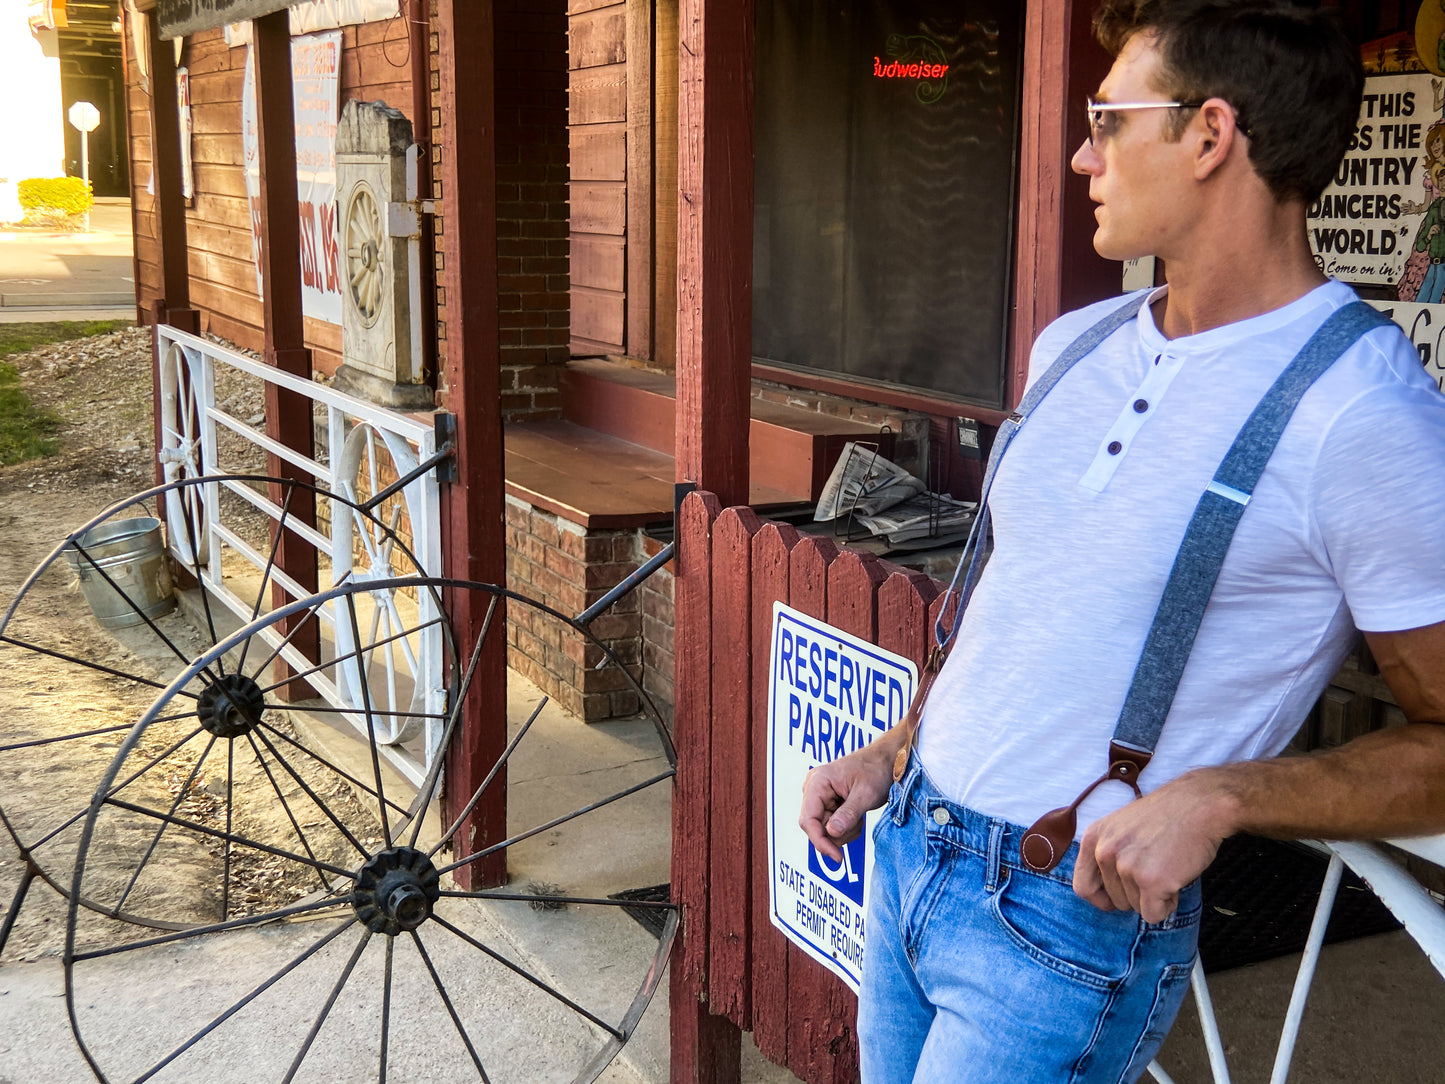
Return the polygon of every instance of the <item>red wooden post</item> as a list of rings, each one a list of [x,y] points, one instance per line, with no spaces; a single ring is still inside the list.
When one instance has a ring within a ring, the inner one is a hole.
[[[717,495],[724,505],[745,505],[749,498],[748,430],[750,414],[753,200],[754,0],[679,0],[680,32],[678,288],[676,468],[679,481],[693,481]],[[679,624],[679,636],[690,634]]]
[[[770,915],[767,822],[768,669],[770,665],[773,603],[789,599],[789,557],[800,536],[793,526],[767,522],[753,539],[751,588],[753,621],[751,645],[753,659],[751,760],[754,785],[752,847],[754,873],[752,887],[753,902],[751,959],[753,1008],[752,1017],[753,1038],[760,1052],[774,1063],[786,1064],[790,991],[788,983],[789,942],[772,924]]]
[[[147,18],[151,56],[151,128],[153,216],[160,270],[162,299],[166,310],[174,310],[184,319],[183,312],[195,313],[189,307],[189,278],[184,197],[182,193],[182,167],[173,42],[160,38],[158,18],[153,13]],[[288,117],[285,130],[290,133],[291,123]]]
[[[495,29],[492,4],[460,0],[439,0],[437,23],[441,104],[447,407],[455,415],[457,482],[443,489],[444,552],[449,576],[494,583],[505,583],[503,515],[503,449],[501,436],[496,238]],[[465,718],[446,756],[448,785],[444,803],[449,820],[457,814],[504,751],[506,739],[506,669],[504,612],[499,608],[476,674]],[[506,772],[502,771],[460,831],[459,856],[506,837]],[[463,592],[449,592],[447,601],[459,647],[466,658],[481,631],[486,599]],[[475,888],[506,883],[506,854],[500,851],[458,871],[459,879]]]
[[[199,331],[199,313],[189,306],[189,277],[176,80],[173,45],[159,37],[159,20],[155,17],[122,12],[125,18],[144,18],[147,22],[152,61],[150,114],[153,203],[153,222],[161,282],[161,297],[151,303],[147,317],[152,324],[166,323],[190,332]],[[153,418],[155,449],[162,447],[162,423],[159,342],[153,338]],[[155,482],[164,483],[164,469],[158,458],[154,464]],[[139,291],[141,279],[137,269],[135,281]]]
[[[289,16],[284,10],[253,20],[253,56],[256,68],[256,104],[258,133],[261,233],[260,256],[265,361],[282,371],[310,379],[310,354],[304,344],[299,226]],[[313,456],[313,431],[310,401],[268,382],[264,391],[267,435],[308,458]],[[276,565],[306,591],[315,591],[318,585],[317,556],[313,546],[289,530],[279,540]],[[291,641],[307,658],[320,660],[320,625],[310,617]],[[315,504],[309,491],[298,490],[291,499],[290,515],[300,523],[315,523]],[[268,472],[276,477],[310,481],[309,473],[274,455],[268,455]],[[297,680],[284,688],[289,697],[301,698],[313,695],[307,682]],[[273,585],[273,604],[280,606],[290,600],[283,587]],[[272,485],[270,498],[278,504],[285,498],[281,485]],[[153,88],[158,88],[162,80],[159,64],[153,74]],[[288,618],[282,630],[289,636],[295,626]],[[278,659],[283,673],[289,669]]]
[[[740,1031],[729,1019],[710,1013],[708,980],[710,855],[709,851],[712,730],[712,526],[722,510],[715,495],[695,491],[683,502],[677,530],[679,546],[675,569],[676,674],[674,700],[674,737],[678,766],[673,802],[672,882],[674,897],[683,907],[683,923],[671,963],[670,982],[671,1084],[736,1084],[740,1076]]]
[[[921,670],[933,642],[933,627],[929,617],[930,606],[941,591],[940,585],[925,573],[887,566],[890,573],[878,590],[878,646],[911,660]]]
[[[716,646],[712,676],[712,696],[710,876],[709,921],[709,1008],[744,1028],[751,1026],[751,973],[748,965],[753,942],[751,931],[751,840],[752,778],[748,752],[751,735],[752,697],[751,683],[754,661],[761,660],[760,670],[766,675],[766,653],[754,658],[745,648],[751,641],[751,542],[762,526],[756,514],[745,507],[727,509],[714,524],[712,559],[712,640]]]
[[[1023,393],[1030,350],[1038,333],[1064,309],[1121,292],[1121,265],[1098,257],[1092,249],[1093,220],[1085,183],[1070,172],[1069,159],[1084,137],[1083,102],[1106,73],[1109,60],[1089,36],[1089,18],[1093,5],[1072,0],[1026,6],[1019,167],[1018,212],[1008,401],[1016,403]]]

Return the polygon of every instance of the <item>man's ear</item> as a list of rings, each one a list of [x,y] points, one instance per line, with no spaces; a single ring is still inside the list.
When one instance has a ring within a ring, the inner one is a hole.
[[[1223,98],[1209,98],[1201,105],[1191,127],[1195,135],[1194,160],[1194,174],[1197,180],[1205,180],[1227,162],[1234,146],[1244,135],[1238,129],[1235,110]]]

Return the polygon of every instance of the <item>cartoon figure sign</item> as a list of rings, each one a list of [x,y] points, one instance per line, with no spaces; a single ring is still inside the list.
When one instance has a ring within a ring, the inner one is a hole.
[[[911,662],[776,602],[771,645],[768,728],[768,828],[771,920],[788,938],[857,991],[862,972],[871,832],[878,813],[870,814],[861,837],[844,846],[841,864],[819,853],[798,826],[802,783],[809,769],[862,748],[900,721],[913,697],[918,672]]]
[[[1368,77],[1355,133],[1332,183],[1308,210],[1310,239],[1316,261],[1325,273],[1356,284],[1401,285],[1408,289],[1422,289],[1428,260],[1445,261],[1445,229],[1435,227],[1440,218],[1440,185],[1445,183],[1445,126],[1441,126],[1440,80],[1422,71]],[[1444,269],[1439,274],[1441,287],[1445,287]],[[1421,215],[1435,219],[1422,224]]]

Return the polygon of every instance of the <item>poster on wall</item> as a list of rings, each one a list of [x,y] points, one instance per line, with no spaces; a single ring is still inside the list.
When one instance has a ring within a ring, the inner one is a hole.
[[[1402,299],[1412,300],[1421,293],[1438,303],[1445,288],[1445,269],[1425,287],[1430,260],[1445,257],[1445,220],[1441,219],[1441,202],[1445,189],[1445,121],[1442,116],[1441,80],[1427,72],[1401,72],[1368,77],[1354,136],[1330,186],[1309,209],[1309,236],[1316,260],[1324,272],[1355,284],[1399,287]]]
[[[191,104],[191,93],[188,67],[176,68],[178,121],[182,178],[182,195],[188,201],[194,199],[194,177],[192,144],[194,128]]]
[[[339,107],[339,74],[342,34],[336,31],[294,38],[291,46],[303,308],[304,315],[338,325],[342,322],[342,301],[337,246],[336,173],[334,143]],[[260,294],[260,252],[261,242],[259,149],[253,56],[248,48],[242,107],[243,143],[247,189],[251,210],[252,248]]]
[[[1329,188],[1308,210],[1310,243],[1320,270],[1359,287],[1363,296],[1402,327],[1415,346],[1425,371],[1445,390],[1445,202],[1445,5],[1422,3],[1413,28],[1362,45],[1361,58],[1367,79],[1353,138]]]

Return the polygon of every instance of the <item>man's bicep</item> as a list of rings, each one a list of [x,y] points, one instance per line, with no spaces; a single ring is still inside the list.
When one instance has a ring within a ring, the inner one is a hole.
[[[1392,632],[1371,632],[1365,634],[1366,641],[1397,703],[1410,722],[1445,723],[1445,621],[1418,628]]]

